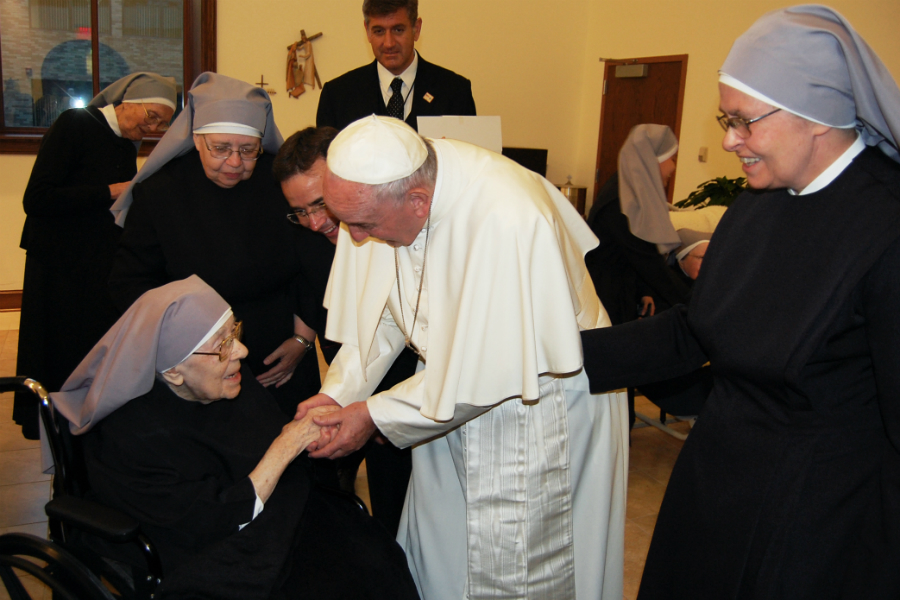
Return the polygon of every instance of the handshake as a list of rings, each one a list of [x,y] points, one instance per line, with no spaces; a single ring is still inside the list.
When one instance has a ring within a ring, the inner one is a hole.
[[[261,461],[249,476],[258,497],[262,502],[266,502],[289,464],[304,450],[308,449],[312,458],[338,458],[359,449],[376,430],[365,403],[361,402],[342,408],[329,396],[318,394],[300,404],[294,420],[283,427],[281,432],[272,443]]]
[[[349,454],[362,447],[377,430],[365,402],[357,402],[343,408],[330,397],[324,394],[317,394],[298,405],[294,421],[285,426],[284,431],[291,430],[305,444],[298,452],[308,448],[311,458],[338,458]]]

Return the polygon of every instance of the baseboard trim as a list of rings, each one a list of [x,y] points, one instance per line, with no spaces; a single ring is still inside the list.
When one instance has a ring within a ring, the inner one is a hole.
[[[22,294],[22,290],[7,290],[5,291],[0,291],[0,312],[17,311],[21,311]]]

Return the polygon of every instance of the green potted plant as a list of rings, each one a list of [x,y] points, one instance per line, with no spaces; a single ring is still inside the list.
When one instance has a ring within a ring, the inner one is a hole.
[[[673,203],[676,208],[698,208],[715,205],[729,206],[737,196],[746,189],[746,178],[731,179],[726,177],[718,177],[702,183],[686,199]]]

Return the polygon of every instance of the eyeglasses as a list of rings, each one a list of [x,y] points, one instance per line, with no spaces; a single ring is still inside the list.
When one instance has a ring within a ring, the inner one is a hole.
[[[238,153],[242,161],[256,161],[263,152],[262,147],[252,148],[243,148],[233,149],[227,145],[217,145],[211,146],[204,141],[206,146],[209,151],[212,158],[222,160],[228,160],[233,153]]]
[[[242,336],[242,321],[235,322],[235,324],[231,334],[220,343],[216,352],[194,352],[191,354],[218,356],[219,358],[219,362],[225,362],[230,358],[235,341],[240,341]]]
[[[303,209],[295,209],[286,215],[287,219],[292,223],[300,225],[303,225],[307,224],[312,216],[328,209],[321,199],[317,203],[310,206],[309,210]]]
[[[742,138],[746,138],[750,136],[751,132],[749,128],[750,125],[776,113],[782,109],[778,108],[759,117],[749,120],[738,117],[729,117],[725,114],[717,116],[717,120],[721,127],[727,132],[730,128],[734,129],[736,134]]]
[[[156,127],[156,131],[161,132],[167,131],[169,127],[169,123],[165,121],[159,116],[154,113],[149,113],[142,101],[141,105],[145,113],[145,122],[150,125]]]

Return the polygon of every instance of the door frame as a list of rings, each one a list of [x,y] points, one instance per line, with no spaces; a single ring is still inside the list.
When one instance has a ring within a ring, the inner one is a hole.
[[[610,72],[610,67],[623,65],[671,62],[681,62],[680,84],[678,92],[674,133],[680,144],[680,132],[684,102],[688,58],[688,54],[672,55],[622,59],[609,59],[604,61],[603,74],[603,89],[597,151],[595,166],[595,180],[592,204],[596,199],[603,182],[598,181],[600,173],[600,163],[603,144],[603,133],[605,120],[607,116],[608,102],[606,102],[607,77]],[[669,203],[672,203],[675,177],[672,177],[667,188],[667,196]]]

